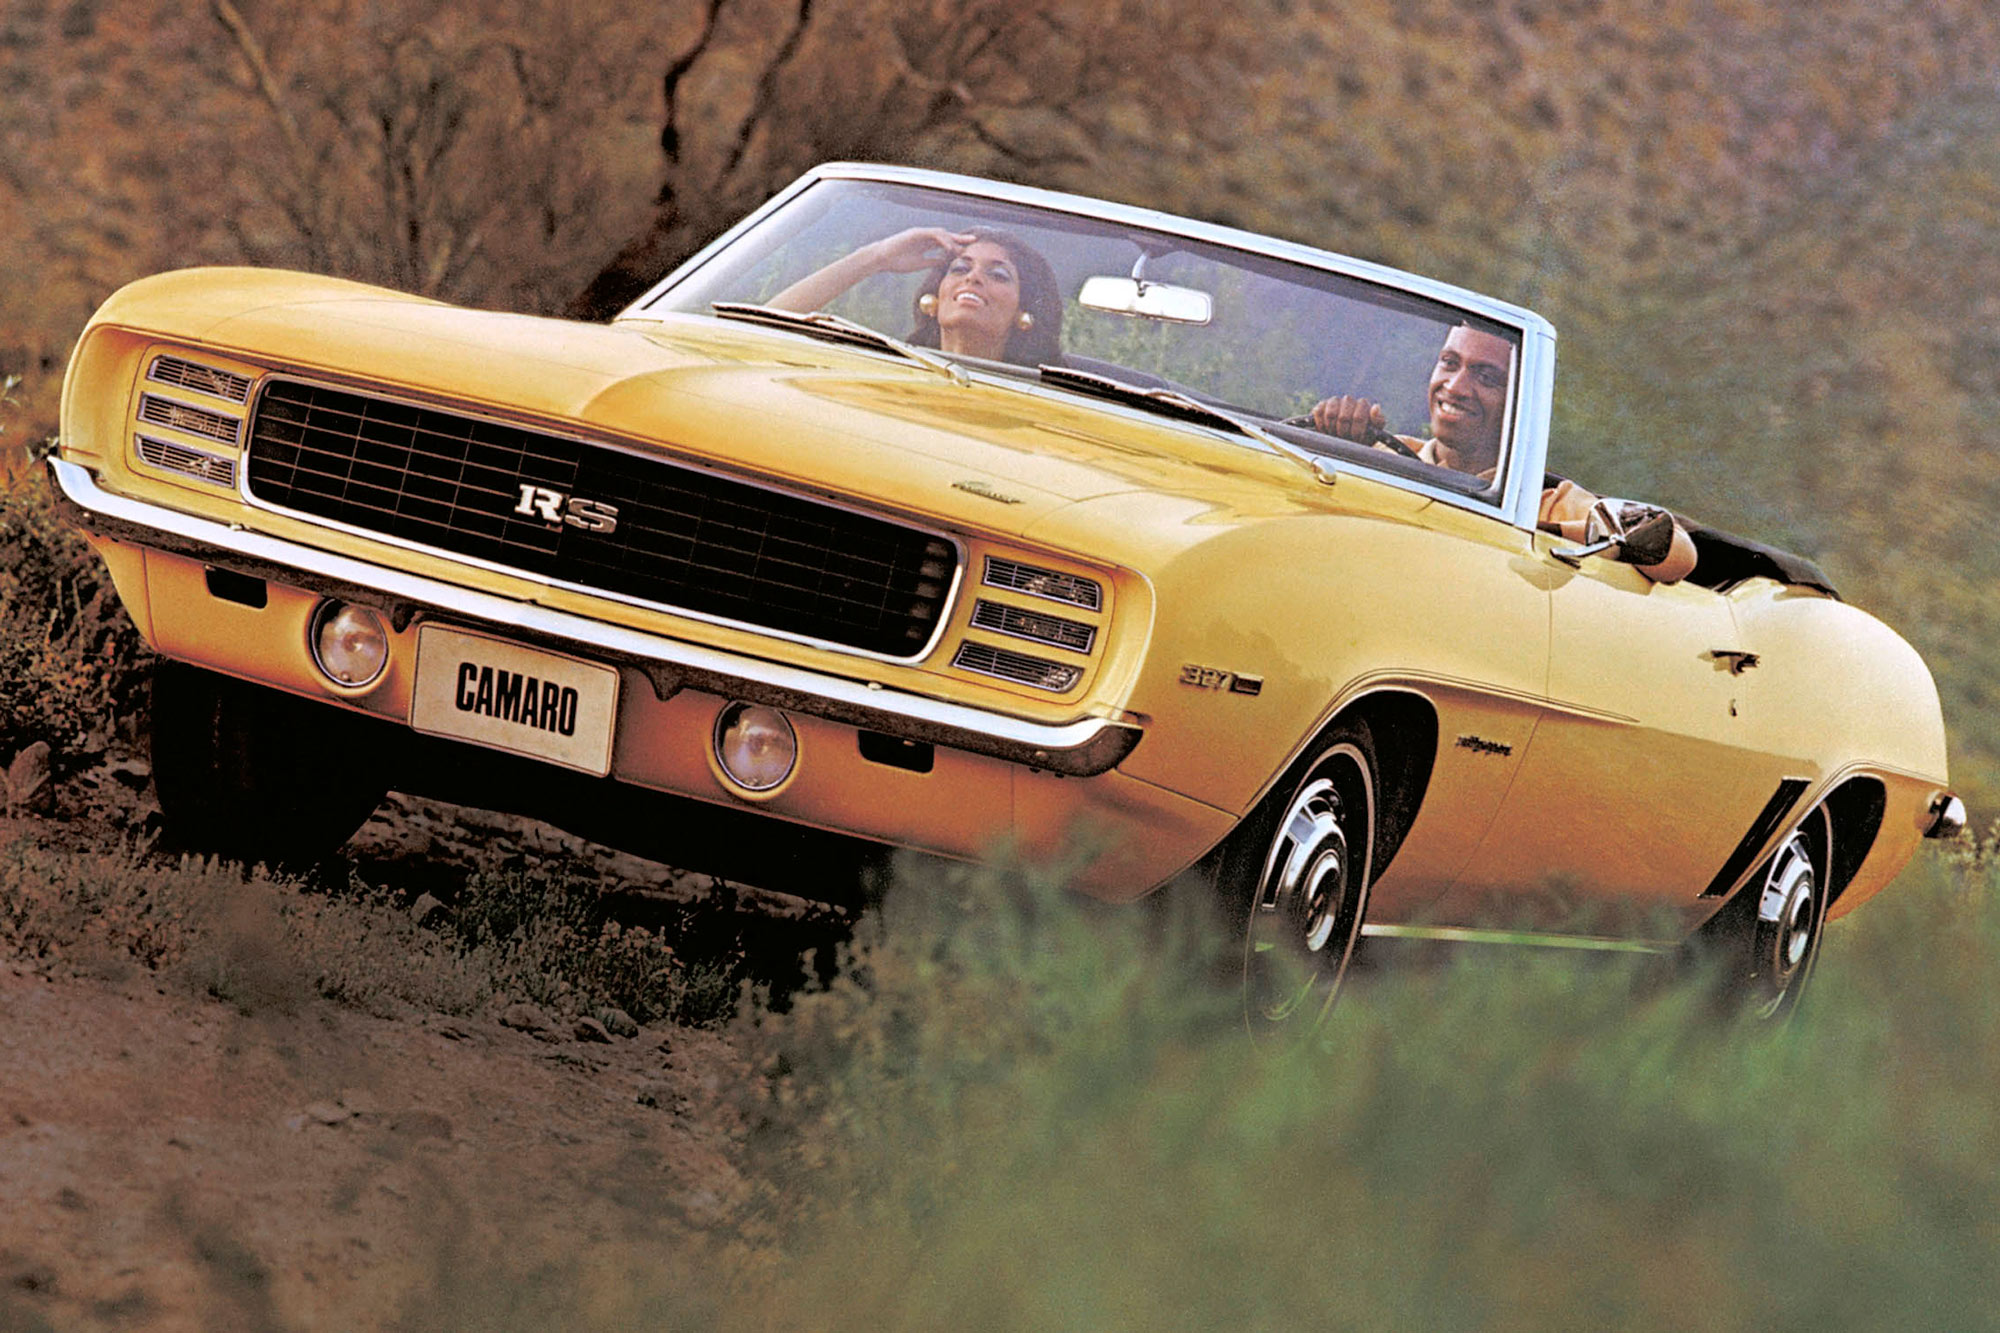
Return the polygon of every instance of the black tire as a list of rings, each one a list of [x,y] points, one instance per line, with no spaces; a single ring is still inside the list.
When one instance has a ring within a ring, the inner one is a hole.
[[[1729,904],[1690,943],[1697,957],[1715,968],[1724,1013],[1758,1023],[1779,1025],[1795,1014],[1814,972],[1823,941],[1829,902],[1832,828],[1824,807],[1819,807],[1789,835]]]
[[[1223,845],[1216,884],[1227,906],[1246,1025],[1255,1038],[1294,1037],[1312,1032],[1329,1013],[1348,968],[1365,917],[1374,863],[1378,809],[1377,768],[1371,737],[1365,725],[1352,721],[1325,734]]]
[[[154,671],[151,733],[152,773],[169,847],[245,861],[296,866],[323,860],[347,841],[382,800],[388,784],[380,774],[383,728],[327,706],[174,662],[160,662]]]

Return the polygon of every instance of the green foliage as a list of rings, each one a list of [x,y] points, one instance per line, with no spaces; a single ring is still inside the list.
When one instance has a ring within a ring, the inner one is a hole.
[[[2000,1007],[1989,981],[2000,930],[2000,862],[1990,850],[1922,862],[1882,899],[1836,929],[1802,1018],[1777,1037],[1718,1027],[1701,985],[1668,983],[1645,963],[1476,952],[1435,967],[1371,971],[1352,986],[1319,1043],[1284,1053],[1252,1050],[1217,994],[1175,983],[1205,960],[1205,936],[1175,914],[1091,912],[1061,900],[1050,876],[969,871],[899,887],[845,979],[761,1024],[769,1082],[749,1094],[761,1116],[761,1204],[741,1221],[743,1238],[721,1328],[1091,1327],[1876,1328],[1934,1319],[1964,1328],[2000,1326],[1989,1277],[2000,1196],[2000,1135],[1988,1107],[2000,1070]]]
[[[9,756],[36,740],[46,740],[59,753],[86,747],[92,733],[107,734],[136,712],[143,697],[145,650],[117,599],[104,568],[81,535],[56,516],[46,472],[30,466],[0,492],[0,757]]]

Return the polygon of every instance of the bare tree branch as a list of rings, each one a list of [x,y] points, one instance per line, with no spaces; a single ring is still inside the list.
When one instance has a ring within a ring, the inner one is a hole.
[[[797,12],[791,28],[775,55],[766,66],[760,78],[752,106],[739,127],[734,145],[727,158],[722,173],[724,179],[734,175],[746,155],[751,139],[776,100],[779,78],[796,54],[812,16],[813,0],[797,0]]]
[[[707,0],[702,27],[694,42],[668,66],[662,81],[665,106],[660,143],[663,152],[670,164],[680,161],[679,101],[678,96],[680,83],[708,51],[713,40],[720,15],[728,0]]]
[[[297,163],[303,165],[312,158],[297,120],[287,106],[267,61],[263,48],[232,0],[211,0],[211,10],[235,42],[251,73],[261,97],[273,114],[280,130]]]

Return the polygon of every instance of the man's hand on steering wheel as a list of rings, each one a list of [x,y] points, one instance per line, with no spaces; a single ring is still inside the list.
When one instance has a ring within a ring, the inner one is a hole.
[[[1416,452],[1386,429],[1386,414],[1378,402],[1354,395],[1342,395],[1324,399],[1315,405],[1309,413],[1294,419],[1298,424],[1309,425],[1323,432],[1359,443],[1383,446],[1406,457],[1417,458]]]

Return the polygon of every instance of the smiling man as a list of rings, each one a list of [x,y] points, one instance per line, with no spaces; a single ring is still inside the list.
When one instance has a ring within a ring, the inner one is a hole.
[[[1316,404],[1309,415],[1317,429],[1346,439],[1413,454],[1423,462],[1491,480],[1496,476],[1514,356],[1514,344],[1501,337],[1461,323],[1449,332],[1431,373],[1427,394],[1431,433],[1429,439],[1389,434],[1381,404],[1357,395],[1330,396]],[[1563,478],[1543,490],[1538,519],[1540,527],[1578,542],[1586,540],[1587,521],[1599,497]],[[1633,562],[1638,571],[1657,582],[1677,582],[1693,570],[1696,554],[1692,540],[1677,521],[1666,557],[1649,564]]]
[[[1428,386],[1431,437],[1394,436],[1423,461],[1491,479],[1497,469],[1514,348],[1506,339],[1462,324],[1452,328],[1438,356]],[[1378,440],[1387,432],[1384,410],[1377,402],[1354,394],[1326,398],[1313,407],[1311,417],[1317,429],[1359,442]]]

